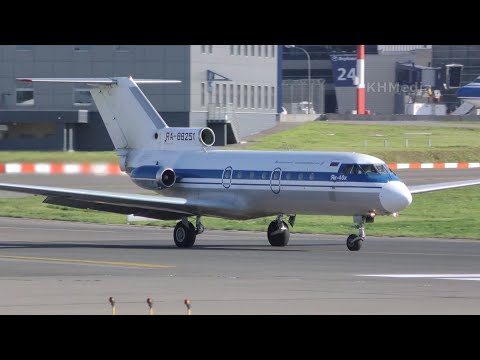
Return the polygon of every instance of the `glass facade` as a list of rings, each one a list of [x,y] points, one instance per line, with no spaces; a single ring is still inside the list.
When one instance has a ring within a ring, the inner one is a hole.
[[[356,54],[356,45],[295,45],[306,50],[310,56],[311,64],[311,79],[325,79],[326,83],[329,84],[333,83],[332,71],[330,61],[330,55],[337,54]],[[283,60],[286,61],[292,60],[299,61],[305,61],[305,66],[301,68],[291,69],[283,69],[282,74],[284,80],[293,79],[307,79],[307,60],[306,55],[301,49],[283,47]],[[365,54],[378,54],[377,45],[365,45]],[[315,60],[326,60],[321,62],[315,62]]]
[[[311,62],[311,79],[322,79],[325,81],[324,88],[325,105],[324,112],[333,113],[337,111],[337,102],[333,82],[332,66],[330,59],[330,55],[337,54],[355,54],[357,45],[294,45],[304,49],[308,52]],[[304,51],[294,47],[290,48],[283,46],[282,51],[283,68],[282,73],[283,80],[299,80],[308,78],[308,68],[307,57]],[[378,54],[378,45],[365,45],[365,54]]]
[[[432,66],[437,67],[447,64],[459,64],[464,65],[461,80],[461,86],[473,81],[476,77],[480,76],[480,45],[433,45],[432,50]]]
[[[329,60],[331,54],[349,54],[356,53],[356,49],[357,45],[296,45],[306,50],[309,54],[312,60]],[[290,48],[284,47],[283,52],[283,60],[295,60],[302,57],[305,57],[305,54],[301,50],[294,48]],[[378,54],[377,45],[365,45],[365,54]]]

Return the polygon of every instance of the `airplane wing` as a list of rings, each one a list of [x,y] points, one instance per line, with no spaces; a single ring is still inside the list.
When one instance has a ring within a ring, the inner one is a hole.
[[[428,192],[456,188],[475,185],[480,185],[480,179],[473,180],[468,180],[452,182],[448,182],[432,184],[422,185],[408,186],[409,191],[413,194]]]
[[[55,187],[37,186],[14,184],[0,183],[0,190],[4,190],[31,194],[48,196],[44,202],[53,204],[85,209],[92,209],[113,212],[123,214],[132,214],[165,220],[170,220],[179,219],[183,216],[192,216],[194,210],[199,205],[189,203],[187,199],[175,197],[169,197],[158,195],[146,195],[75,189]]]

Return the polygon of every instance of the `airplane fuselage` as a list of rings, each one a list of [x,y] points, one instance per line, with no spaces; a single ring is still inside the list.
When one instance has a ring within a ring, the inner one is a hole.
[[[391,214],[402,210],[411,203],[411,194],[403,183],[380,159],[368,155],[342,152],[298,152],[205,150],[197,151],[153,151],[132,152],[129,156],[128,170],[133,182],[143,188],[155,191],[164,196],[185,198],[193,213],[218,217],[236,219],[248,219],[279,214],[354,215],[364,215],[372,213],[380,215]],[[175,184],[168,188],[160,188],[153,171],[144,171],[140,168],[150,170],[154,167],[174,169],[176,177]]]

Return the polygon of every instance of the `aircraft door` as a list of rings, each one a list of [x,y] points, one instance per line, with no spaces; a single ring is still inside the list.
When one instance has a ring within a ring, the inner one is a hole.
[[[224,188],[228,189],[231,185],[232,178],[233,174],[233,170],[231,166],[230,166],[226,168],[225,169],[222,175],[222,184]]]
[[[281,186],[281,176],[282,172],[281,168],[275,168],[272,172],[270,178],[270,186],[273,193],[277,194],[280,192]]]

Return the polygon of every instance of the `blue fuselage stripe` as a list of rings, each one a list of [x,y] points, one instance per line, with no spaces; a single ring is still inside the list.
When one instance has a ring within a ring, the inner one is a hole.
[[[329,185],[311,185],[307,184],[303,185],[297,184],[289,184],[282,182],[281,184],[282,188],[292,187],[317,188],[348,188],[371,189],[381,189],[381,186],[366,186],[344,185],[339,185],[335,184]],[[234,186],[265,186],[270,188],[271,184],[269,183],[241,183],[233,182],[229,185]],[[185,182],[179,181],[178,183],[184,184],[205,185],[221,185],[221,182],[189,182],[191,181]],[[278,183],[272,183],[272,186],[278,186]]]
[[[274,185],[281,183],[282,187],[286,186],[299,187],[349,187],[380,188],[377,186],[350,186],[344,185],[350,183],[386,183],[393,180],[400,181],[400,179],[392,173],[388,174],[368,173],[370,174],[352,174],[342,175],[337,172],[321,172],[283,171],[280,178],[277,178],[281,171],[269,171],[247,170],[233,170],[233,172],[227,172],[223,170],[205,169],[174,169],[177,179],[177,183],[188,184],[196,184],[215,185],[226,183],[233,185],[260,186],[270,186],[270,182]],[[132,180],[155,180],[158,167],[152,166],[135,168],[131,174]],[[329,185],[321,185],[317,182],[329,182]],[[254,182],[256,180],[268,181],[262,183]],[[318,184],[304,184],[316,182]],[[303,184],[297,184],[301,181]]]

